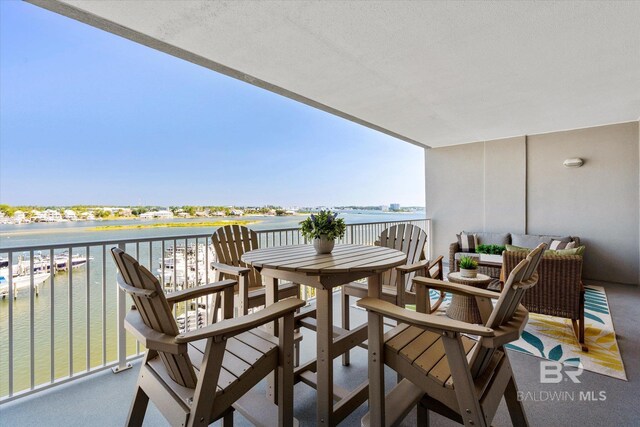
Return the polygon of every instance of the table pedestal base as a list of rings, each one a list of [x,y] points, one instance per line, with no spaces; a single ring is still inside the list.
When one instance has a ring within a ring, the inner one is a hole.
[[[470,297],[457,294],[453,294],[450,305],[446,312],[447,316],[453,319],[462,321],[467,323],[478,324],[483,323],[478,306],[474,297]],[[452,272],[447,275],[449,281],[453,283],[486,289],[493,279],[486,275],[478,273],[477,277],[472,278],[462,277],[459,272]]]
[[[478,324],[482,323],[482,321],[479,310],[474,297],[470,297],[453,294],[451,302],[447,309],[446,314],[448,317],[468,323]]]

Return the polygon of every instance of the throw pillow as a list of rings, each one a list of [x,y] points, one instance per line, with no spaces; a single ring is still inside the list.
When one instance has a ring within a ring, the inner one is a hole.
[[[461,252],[475,252],[476,248],[478,245],[477,240],[477,236],[474,234],[469,234],[464,232],[464,231],[457,235],[459,247]]]
[[[575,248],[575,241],[568,242],[564,242],[559,240],[552,240],[552,241],[549,247],[550,250],[556,250],[571,249]]]
[[[544,256],[555,256],[572,255],[576,255],[583,256],[586,247],[583,245],[578,247],[566,249],[552,250],[545,250]],[[532,249],[520,247],[512,245],[506,245],[506,251],[524,251],[528,253]]]
[[[586,247],[584,245],[577,247],[573,248],[563,249],[552,251],[554,256],[555,255],[559,255],[557,256],[566,255],[576,255],[583,256]],[[552,252],[550,251],[545,251],[548,252]]]
[[[523,247],[507,244],[505,247],[507,251],[524,251],[529,252],[531,249]]]

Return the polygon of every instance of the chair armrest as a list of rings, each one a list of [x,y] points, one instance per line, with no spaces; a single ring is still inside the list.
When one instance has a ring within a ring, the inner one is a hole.
[[[459,245],[457,241],[455,242],[450,244],[449,247],[449,271],[452,272],[457,271],[455,267],[456,267],[455,256],[456,253],[459,252]]]
[[[231,319],[226,319],[214,324],[178,335],[175,340],[178,344],[186,343],[197,340],[209,338],[213,338],[217,341],[226,339],[255,328],[264,324],[275,320],[288,314],[293,314],[297,309],[302,307],[306,304],[305,301],[295,298],[289,298],[273,304],[255,313]]]
[[[119,272],[116,279],[118,286],[125,292],[137,297],[150,299],[154,297],[158,294],[155,290],[138,288],[131,286],[125,282],[121,274]]]
[[[414,286],[423,286],[429,289],[439,290],[467,296],[475,296],[496,299],[500,297],[500,293],[495,292],[460,284],[457,284],[440,280],[421,277],[417,277],[413,279]]]
[[[426,260],[422,260],[418,262],[413,264],[403,265],[396,267],[398,271],[406,274],[414,272],[422,269],[426,269],[430,270],[436,266],[441,265],[443,256],[439,256],[439,257],[432,261]]]
[[[169,293],[166,296],[168,303],[171,304],[184,301],[219,292],[237,285],[237,281],[233,280],[225,280],[223,281],[215,282],[200,286],[198,286],[180,291]]]
[[[429,260],[423,260],[413,264],[403,265],[396,267],[397,270],[402,273],[406,274],[410,273],[427,268],[428,268],[429,264]]]
[[[399,322],[406,323],[426,329],[432,330],[439,333],[446,332],[464,333],[478,336],[489,337],[494,337],[494,331],[490,328],[479,325],[475,325],[460,321],[429,314],[415,312],[401,308],[389,302],[370,297],[366,297],[356,302],[358,306],[390,318],[394,319]]]
[[[180,344],[175,342],[175,337],[158,332],[144,324],[141,316],[134,305],[125,317],[125,329],[131,333],[143,346],[150,350],[166,352],[173,354],[179,354],[188,352],[186,344]]]
[[[221,263],[213,262],[212,261],[211,266],[220,272],[225,274],[229,274],[235,276],[247,275],[252,270],[247,267],[236,267]]]
[[[443,265],[443,256],[438,256],[436,259],[431,262],[427,269],[428,275],[436,279],[442,279],[443,277],[444,272]],[[433,274],[432,270],[437,267],[437,269],[435,275]]]
[[[528,321],[529,313],[523,305],[519,304],[510,321],[501,325],[501,326],[494,328],[495,335],[494,337],[486,338],[482,341],[482,346],[489,348],[497,348],[519,339]]]
[[[444,256],[440,255],[435,260],[431,261],[428,267],[429,270],[436,266],[440,266],[441,269],[442,265],[443,257]]]

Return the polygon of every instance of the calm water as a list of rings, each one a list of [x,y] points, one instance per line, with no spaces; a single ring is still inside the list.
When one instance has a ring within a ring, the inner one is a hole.
[[[48,383],[52,375],[52,354],[54,360],[53,375],[56,379],[68,376],[71,368],[74,373],[85,371],[88,354],[91,368],[113,361],[117,358],[115,269],[108,253],[104,259],[101,246],[89,246],[89,264],[71,272],[59,272],[38,287],[38,295],[30,301],[28,289],[23,289],[13,301],[14,367],[14,393],[30,387],[32,373],[30,363],[31,348],[30,335],[32,328],[34,339],[34,366],[33,373],[35,385]],[[213,227],[164,228],[102,231],[94,230],[96,226],[140,224],[139,220],[54,223],[45,223],[14,225],[0,225],[0,257],[6,257],[1,248],[25,246],[141,238],[170,238],[175,235],[212,234]],[[7,345],[9,337],[9,298],[0,299],[0,397],[8,394],[9,350]],[[419,219],[425,218],[423,212],[405,214],[362,211],[340,213],[348,224]],[[157,274],[162,250],[162,243],[127,245],[127,251],[137,256],[144,265]],[[240,219],[260,222],[249,225],[256,230],[265,230],[297,227],[303,216],[278,217],[247,216]],[[155,222],[194,222],[238,219],[221,217],[213,219],[188,219],[158,220]],[[136,342],[129,336],[127,342],[127,354],[136,354]],[[74,254],[87,255],[85,248],[72,250]],[[33,304],[33,325],[30,320],[31,304]],[[167,240],[164,247],[170,247],[174,242]],[[199,277],[204,280],[205,272],[199,270]],[[185,306],[178,308],[177,314],[184,312]],[[185,239],[178,241],[178,245],[184,245]],[[149,225],[155,221],[145,221]],[[103,338],[105,342],[103,355]]]
[[[97,231],[93,228],[114,225],[147,224],[173,222],[197,222],[239,219],[258,222],[250,225],[251,229],[260,230],[287,228],[297,228],[305,216],[266,217],[262,216],[245,216],[241,217],[224,217],[144,221],[136,220],[90,221],[58,223],[38,223],[14,225],[10,224],[0,224],[0,250],[3,248],[30,245],[40,245],[64,243],[87,242],[122,239],[160,237],[167,237],[191,234],[209,234],[213,231],[212,227],[158,228],[126,230],[103,230]],[[398,221],[424,218],[424,212],[408,213],[396,213],[369,211],[351,211],[340,213],[340,217],[344,218],[347,224],[353,224],[373,222]]]

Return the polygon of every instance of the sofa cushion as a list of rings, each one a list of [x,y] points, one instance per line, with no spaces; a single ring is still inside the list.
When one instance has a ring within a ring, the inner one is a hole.
[[[548,247],[550,245],[552,240],[558,240],[562,242],[569,242],[573,240],[569,235],[564,237],[560,236],[540,235],[518,234],[511,234],[511,245],[523,247],[532,249],[536,247],[541,243],[545,243]]]
[[[475,248],[477,247],[478,243],[477,239],[476,234],[468,233],[464,231],[457,235],[459,249],[463,252],[475,252]]]
[[[492,245],[490,244],[503,246],[507,244],[511,243],[511,238],[509,233],[500,233],[480,232],[476,232],[477,240],[477,244]]]
[[[459,260],[464,257],[470,257],[479,259],[480,257],[481,256],[477,253],[465,252],[457,252],[456,254],[455,252],[454,258],[455,260]]]

